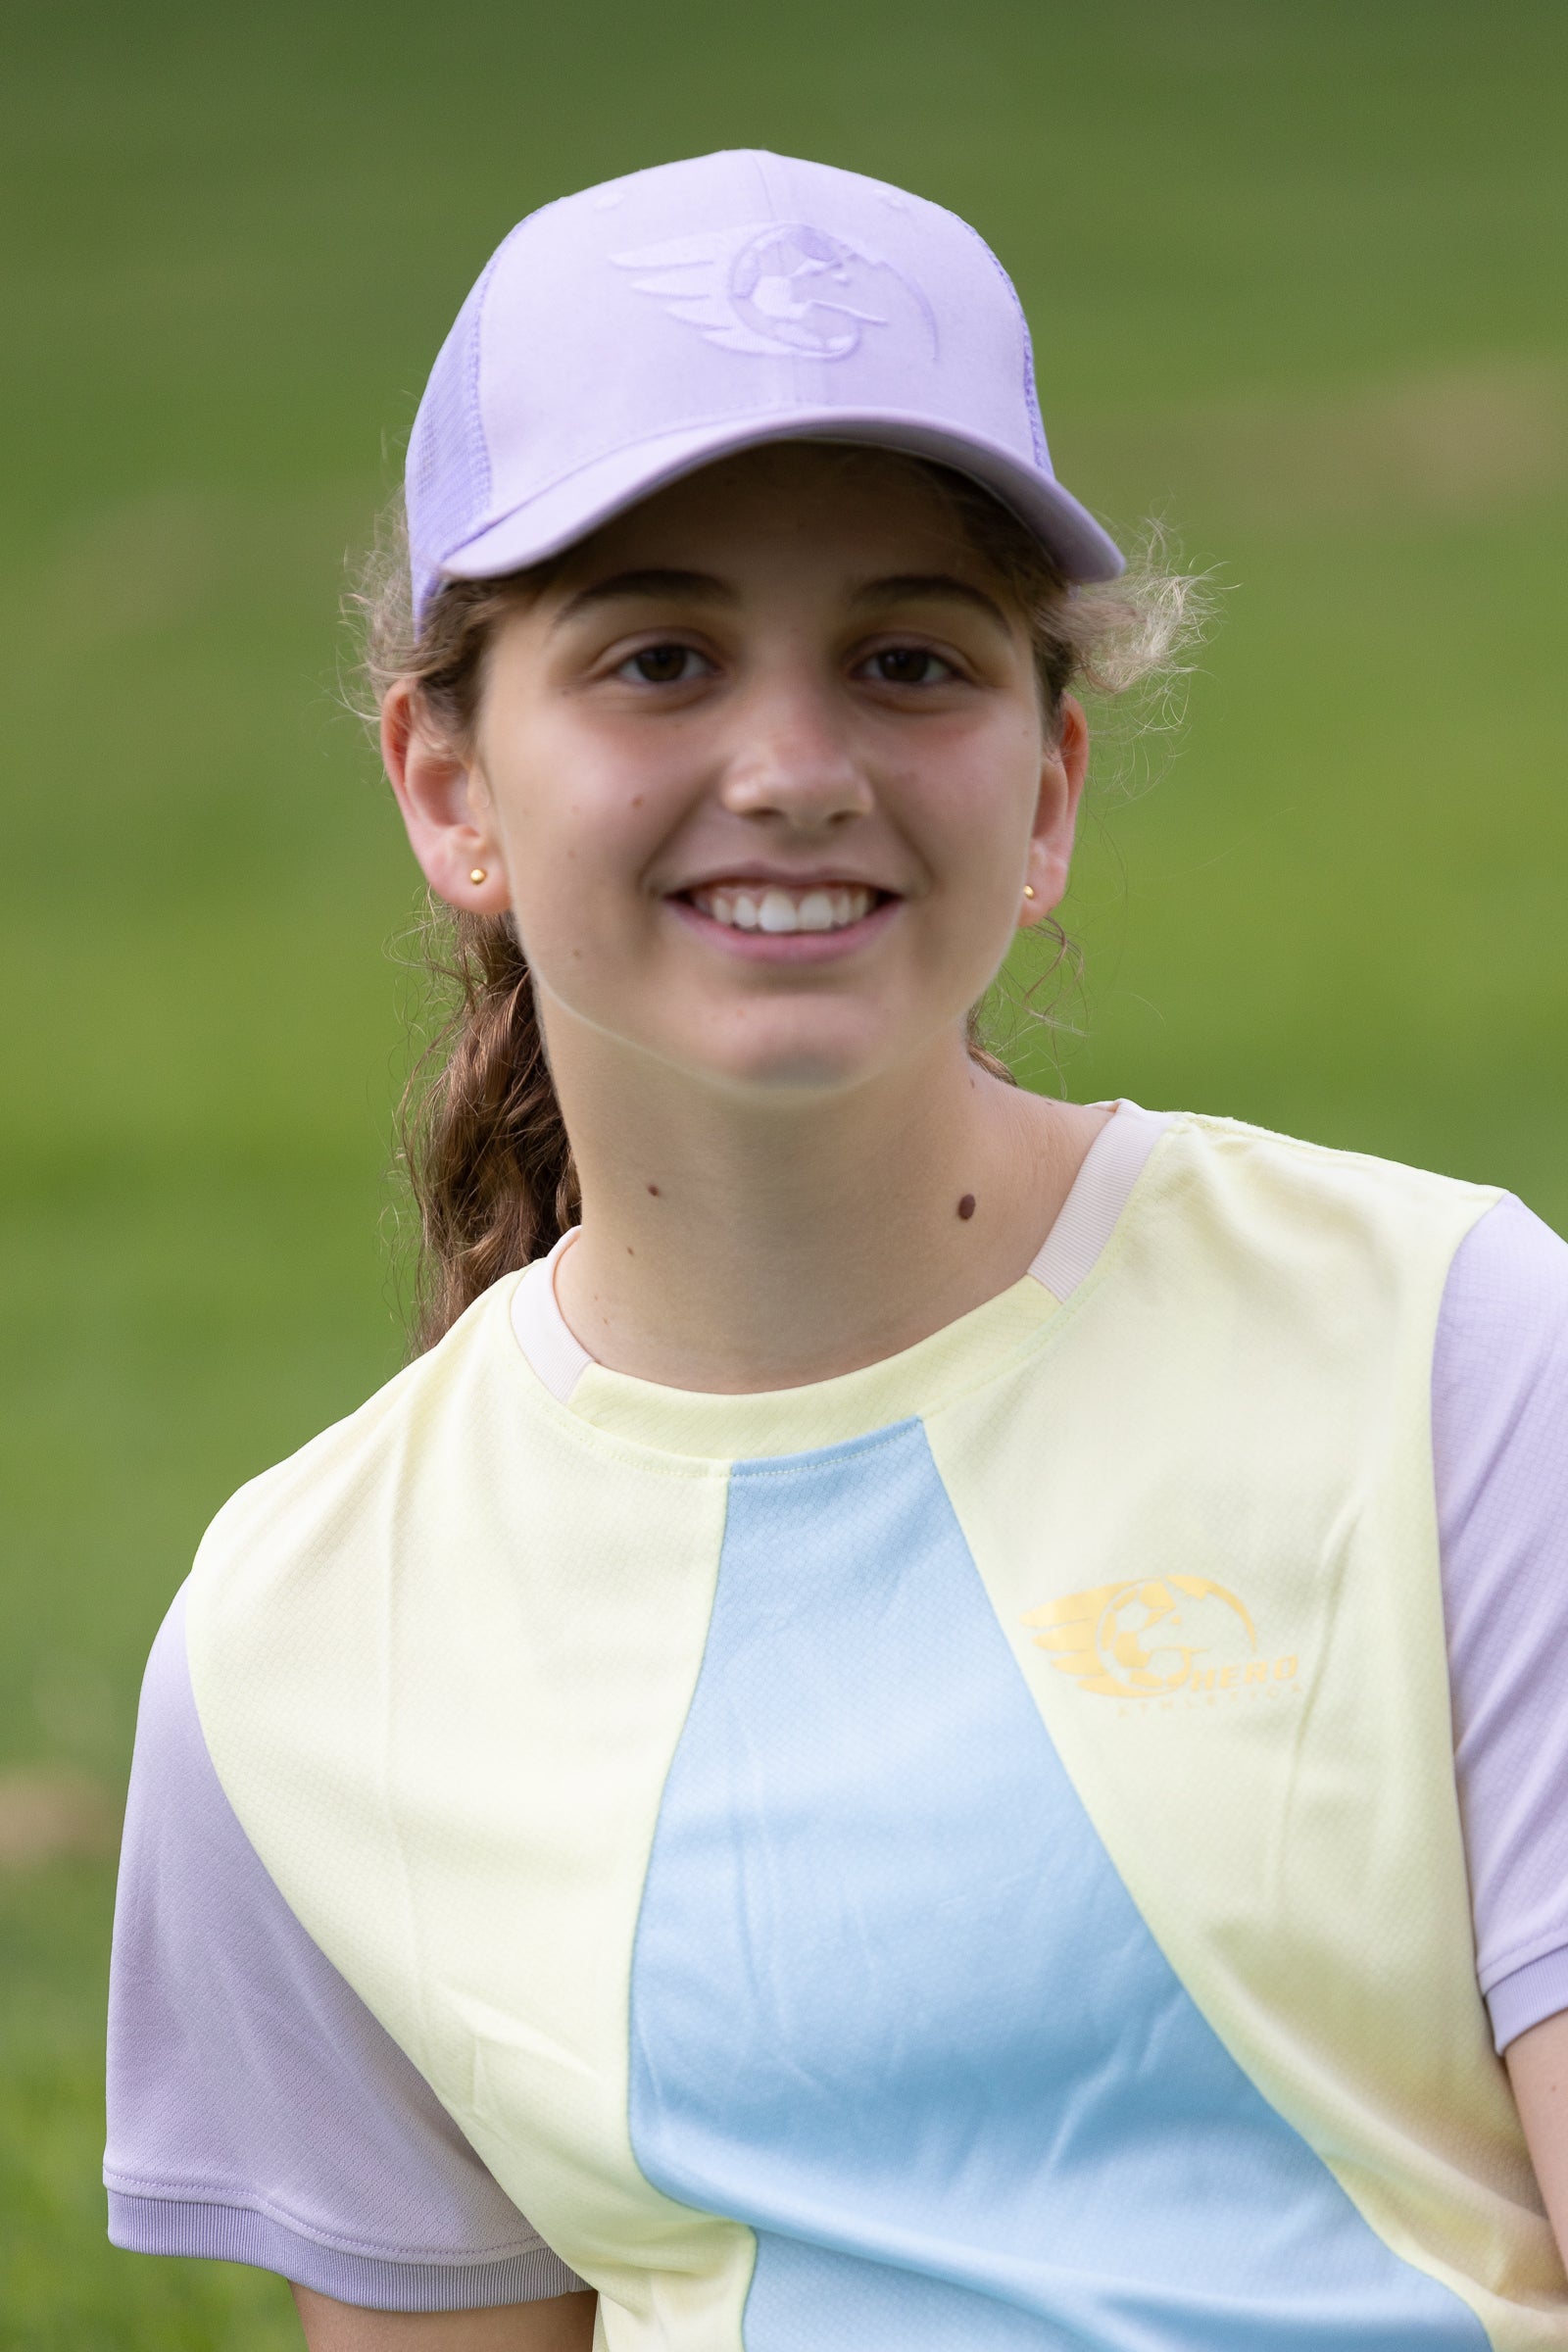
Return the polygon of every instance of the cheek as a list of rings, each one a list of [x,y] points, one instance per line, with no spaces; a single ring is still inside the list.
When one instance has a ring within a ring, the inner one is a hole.
[[[599,748],[544,733],[523,758],[515,754],[492,775],[496,818],[512,881],[514,910],[525,949],[546,984],[564,996],[575,992],[587,972],[606,982],[643,950],[657,910],[643,879],[667,826],[657,780],[644,772],[629,776]]]
[[[947,880],[954,902],[977,912],[1011,903],[1026,855],[1038,800],[1041,757],[1038,738],[1012,726],[956,747],[953,758],[934,764],[917,796],[911,796],[910,818],[925,836],[925,855],[935,873]]]
[[[1038,735],[1007,727],[989,740],[972,744],[927,798],[922,810],[926,857],[938,885],[923,912],[924,957],[932,981],[956,1003],[971,1004],[992,984],[1012,944],[1022,908],[1021,893],[1039,790],[1041,749]]]

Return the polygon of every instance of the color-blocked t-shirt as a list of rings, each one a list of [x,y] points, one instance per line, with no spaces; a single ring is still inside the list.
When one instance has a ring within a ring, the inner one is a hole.
[[[1051,2227],[1112,2274],[1127,2248],[1095,2235],[1100,2205],[1133,2185],[1102,2147],[1104,2120],[1058,2110],[1067,2052],[1017,2047],[995,2024],[1038,2001],[1061,1888],[1059,1835],[1020,1813],[1019,1756],[1043,1796],[1060,1768],[1014,1690],[985,1614],[964,1616],[964,1541],[907,1415],[848,1463],[763,1446],[729,1466],[721,1567],[703,1658],[646,1858],[628,2031],[631,2144],[641,2171],[677,2204],[744,2218],[758,2248],[745,2324],[746,2347],[819,2346],[825,2295],[847,2343],[1054,2345],[1065,2326],[1103,2345],[1232,2341],[1201,2293],[1206,2265],[1234,2267],[1259,2214],[1233,2187],[1237,2245],[1150,2246],[1107,2301],[1035,2278],[1024,2256],[1046,2187]],[[578,2283],[509,2198],[411,2058],[303,1926],[247,1834],[209,1748],[178,1603],[154,1649],[138,1737],[116,1951],[108,2178],[119,2243],[258,2261],[350,2302],[424,2311],[525,2300]],[[1477,1967],[1498,2045],[1568,2003],[1568,1741],[1552,1687],[1568,1606],[1568,1250],[1514,1202],[1482,1202],[1450,1258],[1431,1358],[1430,1412],[1457,1785],[1474,1910]],[[1490,2340],[1378,2264],[1347,2205],[1303,2189],[1290,2134],[1185,2000],[1093,1839],[1076,1861],[1082,1968],[1100,1967],[1190,2078],[1189,2159],[1208,2132],[1221,2183],[1242,2160],[1340,2249],[1350,2300],[1306,2313],[1307,2334],[1243,2296],[1237,2343],[1475,2344]],[[1124,1105],[1102,1133],[1029,1278],[1053,1306],[1071,1301],[1111,1248],[1162,1121]],[[612,1430],[630,1384],[592,1365],[560,1319],[548,1265],[512,1284],[505,1306],[524,1358],[555,1405]],[[808,1966],[792,1978],[777,1956],[803,1940],[826,1961],[847,1936],[886,2014],[846,2029]],[[769,2022],[771,2058],[714,2043],[710,2021],[740,1986],[745,2013]],[[1284,1703],[1283,1653],[1237,1664],[1225,1699]],[[909,2112],[906,2041],[925,2032],[951,2041]],[[646,1391],[637,1411],[663,1397],[664,1444],[683,1459],[681,1397]],[[982,1755],[976,1727],[1011,1723],[1000,1762]],[[968,2208],[985,2192],[988,2243],[965,2243]],[[955,1965],[969,1983],[973,2048],[949,1978]],[[810,1440],[810,1395],[792,1391],[793,1430]],[[737,1830],[761,1882],[734,1883]],[[800,1577],[785,1606],[774,1589],[781,1556]],[[1041,2132],[1063,2139],[1043,2185]]]

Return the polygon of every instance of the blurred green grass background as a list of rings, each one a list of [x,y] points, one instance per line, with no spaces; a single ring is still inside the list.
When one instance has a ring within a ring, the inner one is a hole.
[[[410,919],[413,868],[336,684],[345,557],[367,540],[440,335],[491,246],[523,211],[568,188],[687,151],[759,143],[863,168],[954,205],[1001,249],[1033,317],[1046,416],[1064,478],[1118,526],[1157,513],[1228,589],[1175,759],[1110,752],[1067,917],[1086,958],[1062,1068],[1068,1091],[1219,1110],[1504,1184],[1568,1227],[1563,646],[1568,395],[1561,122],[1568,15],[1550,0],[978,0],[756,9],[472,1],[119,7],[64,4],[9,17],[0,93],[8,559],[0,575],[8,806],[4,891],[5,1542],[0,1764],[122,1789],[141,1659],[207,1517],[234,1485],[362,1399],[398,1362],[402,1344],[382,1235],[404,981],[386,947]],[[0,2345],[35,2352],[268,2352],[295,2340],[283,2289],[261,2275],[116,2256],[101,2237],[99,2052],[111,1865],[85,1853],[0,1874]]]

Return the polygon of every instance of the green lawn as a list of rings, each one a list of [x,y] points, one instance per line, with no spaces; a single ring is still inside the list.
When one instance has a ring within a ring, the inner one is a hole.
[[[0,92],[7,560],[0,576],[9,815],[0,957],[7,1019],[0,1192],[7,1228],[0,1767],[66,1768],[122,1787],[141,1657],[206,1518],[233,1486],[364,1396],[400,1358],[384,1171],[406,982],[387,951],[412,907],[411,865],[335,685],[344,555],[366,538],[439,337],[489,248],[521,212],[565,188],[684,151],[762,143],[859,166],[955,204],[999,245],[1033,314],[1047,421],[1066,479],[1118,525],[1157,512],[1227,590],[1177,751],[1107,751],[1068,921],[1086,954],[1061,1068],[1069,1091],[1211,1108],[1507,1184],[1568,1227],[1564,530],[1568,517],[1568,340],[1559,300],[1568,198],[1560,155],[1568,15],[1552,0],[983,0],[757,10],[401,0],[242,8],[64,4],[12,15]],[[0,2347],[35,2352],[264,2352],[292,2338],[275,2280],[114,2256],[101,2241],[99,2052],[110,1872],[88,1859],[0,1877]]]

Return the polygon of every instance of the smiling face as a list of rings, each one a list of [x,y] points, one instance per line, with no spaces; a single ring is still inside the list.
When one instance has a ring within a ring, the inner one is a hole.
[[[596,534],[500,622],[489,647],[473,743],[457,762],[420,729],[413,701],[388,706],[389,760],[415,846],[435,888],[459,906],[515,915],[553,1060],[583,1031],[724,1088],[841,1090],[946,1044],[961,1054],[966,1010],[992,981],[1020,917],[1047,912],[1063,891],[1084,757],[1082,717],[1072,703],[1047,727],[1025,615],[964,533],[938,481],[908,461],[876,452],[785,444],[724,461],[654,496]]]

